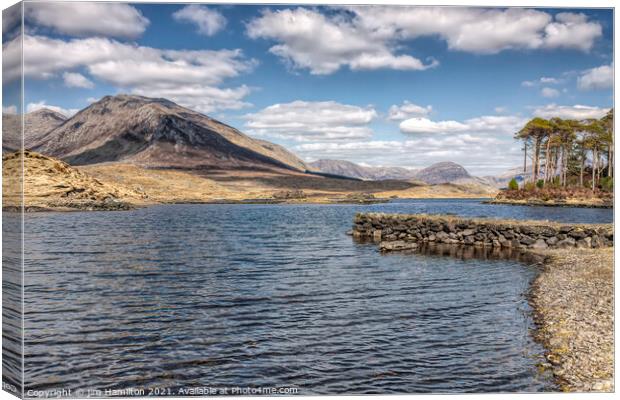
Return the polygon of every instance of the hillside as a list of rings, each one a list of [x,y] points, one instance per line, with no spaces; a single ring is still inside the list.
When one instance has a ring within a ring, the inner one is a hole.
[[[84,109],[47,134],[35,151],[62,159],[73,165],[81,165],[108,162],[127,162],[151,168],[215,168],[220,169],[251,168],[255,169],[276,168],[304,171],[306,167],[303,161],[280,146],[251,138],[231,127],[202,114],[180,106],[168,100],[126,95],[105,97]]]
[[[104,210],[127,209],[133,204],[143,203],[149,197],[138,190],[134,190],[124,186],[101,181],[84,172],[70,166],[62,161],[33,152],[24,151],[23,170],[24,206],[29,209],[73,209]],[[3,208],[15,207],[20,205],[19,190],[15,190],[15,186],[9,186],[13,182],[12,177],[19,176],[21,169],[21,156],[16,152],[3,156]]]

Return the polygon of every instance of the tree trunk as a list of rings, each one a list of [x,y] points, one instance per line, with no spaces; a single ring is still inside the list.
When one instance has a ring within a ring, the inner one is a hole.
[[[596,177],[597,161],[597,152],[596,147],[594,150],[593,148],[592,167],[592,190],[596,189],[595,188]]]
[[[565,187],[566,185],[566,174],[567,168],[566,164],[567,160],[566,153],[566,146],[562,146],[562,156],[561,163],[562,161],[561,176],[562,186]]]
[[[550,142],[549,137],[547,140],[545,152],[545,172],[544,181],[545,183],[549,182],[550,162],[551,159],[550,154]]]
[[[527,158],[527,138],[524,142],[524,162],[523,166],[524,182],[526,181],[526,176]]]
[[[564,186],[565,188],[568,184],[567,180],[568,170],[568,164],[569,150],[565,147],[563,151],[563,155],[564,159],[563,164],[563,173],[564,175],[563,180]]]
[[[580,174],[580,186],[582,187],[584,186],[584,182],[583,180],[584,176],[585,158],[585,153],[582,153],[581,159]]]
[[[613,150],[613,145],[610,144],[608,148],[608,168],[607,175],[608,177],[612,177],[613,175],[613,156],[612,158]]]
[[[534,157],[533,164],[534,174],[533,179],[535,184],[537,182],[540,168],[540,152],[541,142],[540,138],[536,138],[535,141]]]

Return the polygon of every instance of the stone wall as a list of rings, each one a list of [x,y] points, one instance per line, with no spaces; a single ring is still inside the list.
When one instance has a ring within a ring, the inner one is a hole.
[[[351,233],[354,237],[379,242],[382,251],[413,249],[424,243],[471,245],[481,247],[503,247],[523,250],[528,249],[567,248],[571,247],[592,248],[613,246],[613,224],[562,224],[544,221],[522,221],[487,219],[468,219],[442,215],[363,213],[357,213]]]

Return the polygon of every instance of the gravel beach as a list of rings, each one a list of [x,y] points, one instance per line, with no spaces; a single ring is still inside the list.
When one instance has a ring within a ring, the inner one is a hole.
[[[609,392],[614,390],[613,372],[614,368],[614,294],[613,247],[603,249],[570,249],[545,251],[544,255],[548,257],[543,270],[532,285],[531,302],[535,312],[534,318],[539,327],[535,336],[546,346],[548,364],[542,366],[552,368],[560,388],[565,391],[579,392],[594,391]]]

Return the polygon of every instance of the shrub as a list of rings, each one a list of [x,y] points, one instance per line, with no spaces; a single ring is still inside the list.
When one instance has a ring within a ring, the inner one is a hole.
[[[602,179],[601,177],[600,183],[602,190],[608,192],[612,192],[613,190],[613,178],[611,177],[603,177]]]
[[[518,190],[519,188],[518,182],[517,182],[515,178],[513,178],[509,181],[508,186],[509,190]]]
[[[524,185],[524,190],[529,191],[534,191],[536,188],[536,184],[533,182],[526,182]]]
[[[539,179],[536,183],[536,187],[540,189],[542,189],[544,186],[544,181],[541,179]]]

